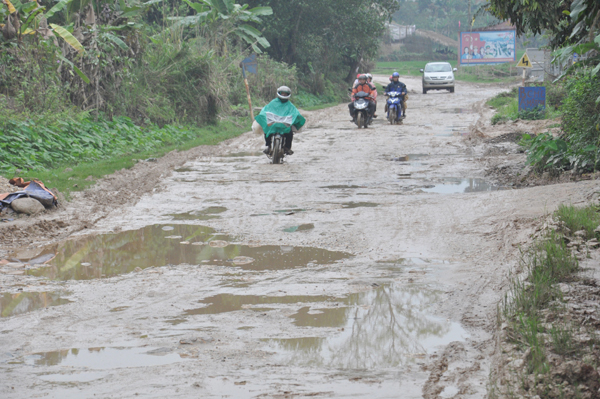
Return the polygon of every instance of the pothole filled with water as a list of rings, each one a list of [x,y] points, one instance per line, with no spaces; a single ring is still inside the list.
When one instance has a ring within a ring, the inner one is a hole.
[[[449,177],[442,179],[442,182],[421,188],[422,191],[431,193],[448,194],[495,191],[507,189],[506,187],[495,185],[483,179],[477,178],[459,178]]]
[[[96,370],[106,370],[122,368],[137,367],[159,366],[179,362],[185,360],[168,348],[135,347],[129,348],[124,348],[98,347],[100,348],[77,349],[75,348],[49,352],[45,352],[29,355],[24,357],[24,363],[33,366],[59,366],[73,368],[80,368]]]
[[[365,207],[377,207],[381,204],[370,202],[355,202],[352,201],[348,202],[342,203],[342,208],[351,209]]]
[[[6,293],[0,294],[0,317],[9,317],[29,312],[40,309],[71,303],[72,301],[61,297],[67,294],[63,292],[23,292],[14,294]]]
[[[275,307],[264,306],[258,307],[255,305],[275,305],[319,302],[321,303],[329,301],[342,301],[345,299],[328,296],[266,296],[246,295],[224,294],[219,294],[204,299],[198,302],[205,305],[200,308],[185,310],[185,315],[217,314],[231,312],[245,309],[259,311],[271,310]]]
[[[251,157],[264,156],[264,153],[261,151],[256,151],[252,152],[239,152],[222,155],[222,157]]]
[[[308,223],[310,224],[303,224],[296,226],[292,226],[284,229],[283,231],[286,232],[290,233],[297,232],[306,231],[314,229],[314,224],[312,223]]]
[[[368,369],[376,367],[396,367],[417,358],[423,358],[435,348],[456,341],[463,341],[469,336],[459,323],[435,316],[430,313],[430,308],[441,299],[437,292],[417,287],[387,285],[365,292],[352,294],[345,298],[339,298],[325,306],[320,305],[303,307],[291,317],[295,325],[302,328],[309,336],[298,338],[265,339],[268,345],[285,363],[306,366],[317,365],[345,369]],[[335,334],[320,334],[321,328],[331,329],[336,328]]]
[[[200,211],[193,211],[184,213],[174,214],[169,215],[175,220],[208,220],[221,218],[218,214],[225,212],[227,209],[226,207],[216,206],[212,206],[207,208]]]
[[[55,257],[43,267],[26,271],[30,275],[49,278],[55,280],[84,280],[114,276],[150,267],[181,264],[234,266],[252,270],[280,270],[316,264],[329,264],[353,256],[348,253],[331,251],[319,248],[271,245],[257,246],[235,244],[232,237],[219,234],[209,227],[193,225],[152,225],[138,230],[126,231],[114,234],[105,234],[69,240],[46,248],[45,251],[54,253]]]
[[[469,108],[453,108],[451,109],[444,109],[439,111],[440,113],[449,114],[471,114],[477,112],[473,109]]]

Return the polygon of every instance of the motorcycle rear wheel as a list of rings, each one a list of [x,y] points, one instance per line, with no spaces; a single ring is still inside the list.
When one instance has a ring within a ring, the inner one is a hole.
[[[283,154],[282,141],[280,136],[275,136],[273,139],[273,158],[272,163],[274,164],[278,164],[282,163],[283,159]]]

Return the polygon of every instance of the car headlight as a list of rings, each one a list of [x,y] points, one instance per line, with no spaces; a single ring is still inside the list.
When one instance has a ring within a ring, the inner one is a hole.
[[[453,80],[453,76],[449,76],[448,75],[447,80]]]

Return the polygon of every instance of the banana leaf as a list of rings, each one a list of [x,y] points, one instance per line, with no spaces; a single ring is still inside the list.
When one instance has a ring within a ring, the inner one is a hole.
[[[79,41],[68,31],[64,28],[58,25],[54,24],[50,24],[56,34],[64,40],[79,53],[83,53],[85,51],[83,47]]]

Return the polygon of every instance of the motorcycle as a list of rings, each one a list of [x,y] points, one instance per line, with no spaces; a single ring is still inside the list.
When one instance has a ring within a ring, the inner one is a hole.
[[[402,103],[403,97],[401,92],[394,91],[387,93],[387,107],[388,111],[387,114],[387,118],[392,125],[397,124],[403,124],[402,120],[404,117],[402,114]]]
[[[269,159],[271,159],[273,164],[282,164],[285,156],[286,138],[283,132],[276,132],[272,134],[271,144],[268,153],[266,154]],[[267,111],[266,116],[268,125],[270,126],[275,123],[283,124],[293,132],[295,129],[292,125],[294,118],[291,116],[282,116],[276,115]]]
[[[355,122],[359,129],[362,127],[367,128],[372,121],[372,115],[368,112],[369,100],[367,99],[370,95],[367,93],[362,91],[355,94],[354,106],[355,112]]]

